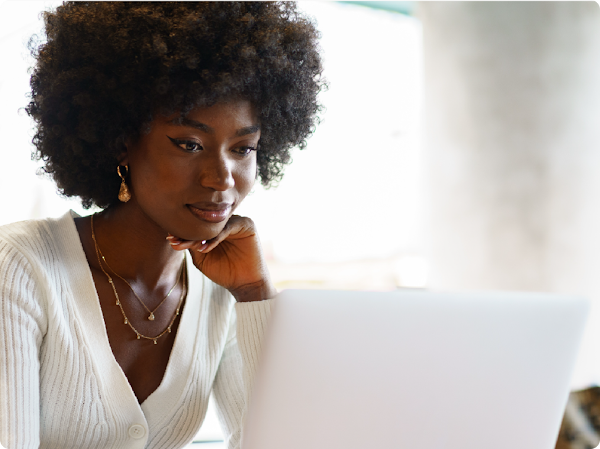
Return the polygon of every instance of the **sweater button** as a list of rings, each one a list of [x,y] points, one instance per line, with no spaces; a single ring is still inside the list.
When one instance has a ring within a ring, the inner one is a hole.
[[[144,437],[146,432],[144,426],[137,424],[131,425],[128,431],[130,437],[135,439],[139,439]]]

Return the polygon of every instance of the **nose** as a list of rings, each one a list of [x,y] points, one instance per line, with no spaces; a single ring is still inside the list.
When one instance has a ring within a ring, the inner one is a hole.
[[[232,166],[233,162],[229,160],[221,154],[213,154],[215,155],[210,155],[202,160],[200,170],[200,182],[202,186],[217,191],[225,191],[234,187],[235,183],[232,171]]]

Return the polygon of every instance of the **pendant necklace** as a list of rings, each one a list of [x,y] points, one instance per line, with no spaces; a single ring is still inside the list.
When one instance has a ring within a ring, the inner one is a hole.
[[[147,319],[151,321],[155,321],[155,316],[154,314],[167,299],[178,284],[180,279],[183,275],[183,270],[184,264],[182,263],[178,277],[176,282],[163,299],[152,311],[148,308],[144,302],[138,295],[133,288],[129,282],[113,270],[108,263],[105,258],[96,242],[94,234],[93,236],[96,247],[101,258],[104,263],[110,271],[128,285],[130,289],[134,295],[146,310],[148,311],[149,315]]]
[[[180,313],[180,308],[186,293],[186,258],[184,258],[178,279],[167,295],[152,312],[139,297],[128,282],[110,268],[99,248],[95,235],[93,222],[94,214],[91,217],[91,227],[92,237],[95,246],[95,250],[100,268],[107,278],[114,292],[116,300],[116,305],[119,307],[124,319],[124,324],[128,325],[136,334],[138,340],[142,339],[152,340],[156,346],[158,339],[171,331],[172,326],[175,320]],[[112,272],[129,286],[135,296],[149,313],[148,320],[154,320],[154,313],[164,302],[175,288],[181,277],[182,283],[182,290],[178,306],[173,317],[165,330],[158,335],[154,337],[147,336],[142,334],[132,325],[125,312],[122,305],[117,292],[116,287],[112,278],[103,267],[102,260]]]

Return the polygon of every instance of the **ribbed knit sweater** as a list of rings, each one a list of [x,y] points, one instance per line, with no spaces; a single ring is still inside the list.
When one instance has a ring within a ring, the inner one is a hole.
[[[58,219],[32,220],[0,227],[0,443],[8,449],[40,448],[73,449],[145,448],[152,449],[172,449],[186,447],[199,429],[205,416],[209,395],[213,394],[229,448],[239,448],[244,411],[260,348],[262,333],[270,312],[272,301],[237,303],[225,289],[211,282],[188,261],[188,295],[166,371],[159,387],[140,405],[127,379],[112,353],[92,275],[73,220],[75,213],[69,213]]]

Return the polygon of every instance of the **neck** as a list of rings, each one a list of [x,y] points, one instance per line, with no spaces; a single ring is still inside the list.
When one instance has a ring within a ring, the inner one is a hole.
[[[121,276],[135,284],[143,284],[146,289],[152,290],[171,285],[178,274],[184,256],[180,252],[173,250],[166,239],[167,232],[161,228],[138,208],[133,204],[120,204],[109,208],[94,217],[93,223],[97,244],[112,269]]]

